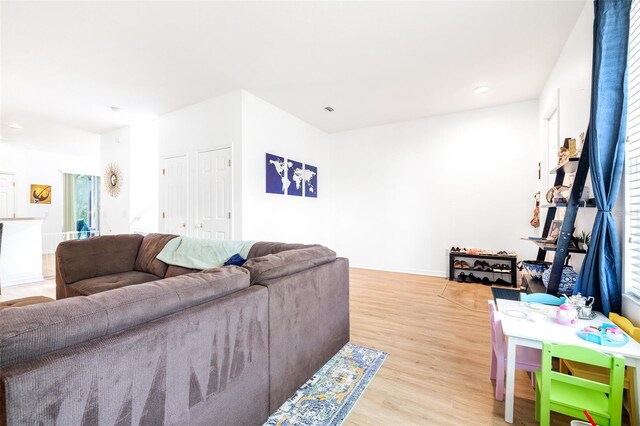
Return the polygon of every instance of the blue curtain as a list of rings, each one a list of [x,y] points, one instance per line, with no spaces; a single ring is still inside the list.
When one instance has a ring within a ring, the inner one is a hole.
[[[624,166],[624,149],[626,134],[627,84],[627,61],[630,12],[631,0],[595,0],[594,5],[595,10],[590,121],[587,136],[590,159],[590,167],[595,198],[598,209],[593,228],[591,242],[574,292],[580,292],[585,295],[595,297],[597,308],[607,315],[612,311],[619,313],[621,308],[621,258],[619,237],[614,217],[611,211],[615,204],[618,194]]]

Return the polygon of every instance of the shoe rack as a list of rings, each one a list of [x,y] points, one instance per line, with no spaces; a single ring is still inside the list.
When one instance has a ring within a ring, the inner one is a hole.
[[[449,279],[455,281],[461,272],[468,276],[471,272],[476,277],[483,278],[488,277],[492,285],[494,284],[515,287],[517,286],[517,274],[516,270],[517,256],[511,255],[468,254],[462,251],[450,251]],[[474,269],[474,262],[481,261],[487,262],[489,266],[499,264],[504,264],[508,266],[508,270],[484,270]],[[469,266],[469,268],[455,267],[456,262],[465,261]],[[507,284],[499,284],[495,282],[499,280],[505,281]]]

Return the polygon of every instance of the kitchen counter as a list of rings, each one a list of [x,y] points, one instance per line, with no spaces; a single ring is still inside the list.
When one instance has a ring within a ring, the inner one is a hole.
[[[42,281],[42,218],[32,217],[20,217],[16,218],[0,218],[0,223],[4,224],[0,257],[0,286],[6,286],[32,282]]]

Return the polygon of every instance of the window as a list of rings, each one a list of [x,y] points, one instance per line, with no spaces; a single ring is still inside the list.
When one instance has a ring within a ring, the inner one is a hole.
[[[627,134],[625,165],[626,170],[625,177],[625,233],[626,241],[624,269],[625,277],[622,291],[625,291],[627,286],[640,286],[640,2],[633,1],[631,9],[628,66],[628,101]]]

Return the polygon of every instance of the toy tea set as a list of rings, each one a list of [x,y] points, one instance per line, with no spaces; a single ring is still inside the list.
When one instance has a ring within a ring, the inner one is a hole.
[[[595,318],[595,314],[592,310],[592,306],[594,301],[593,297],[584,297],[579,293],[569,298],[564,296],[566,300],[563,304],[559,306],[556,312],[556,322],[562,325],[575,325],[579,319],[591,319]],[[608,323],[604,323],[600,326],[590,325],[579,331],[578,336],[583,339],[590,342],[605,346],[623,346],[629,341],[628,337],[620,328],[613,324]]]
[[[595,314],[592,310],[592,306],[594,302],[594,297],[585,297],[578,293],[570,297],[563,295],[565,302],[559,306],[556,315],[556,322],[562,325],[575,325],[579,319],[591,319],[595,318]]]

